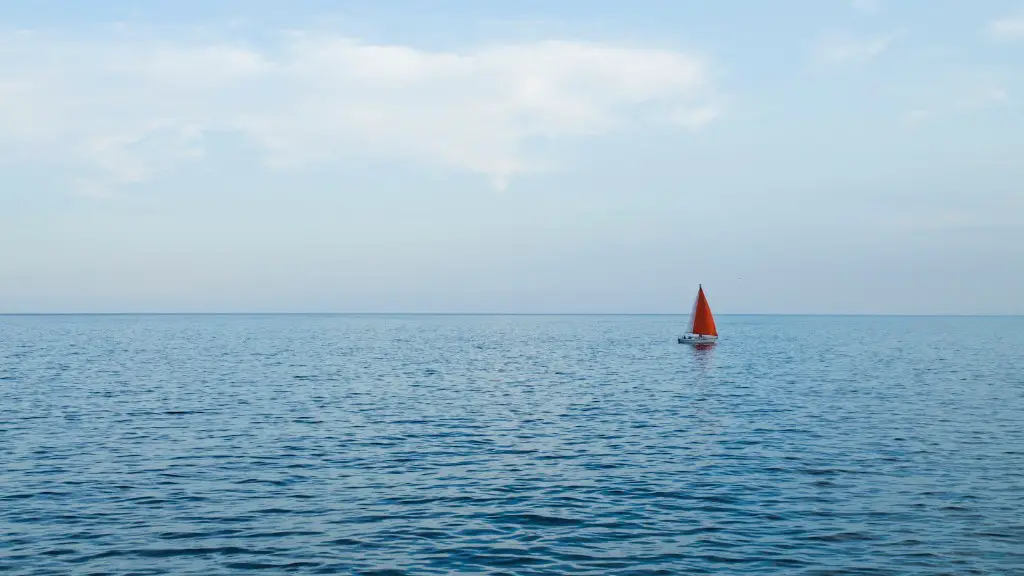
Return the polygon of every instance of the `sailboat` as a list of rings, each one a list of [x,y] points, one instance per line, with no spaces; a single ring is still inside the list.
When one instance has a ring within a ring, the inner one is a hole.
[[[718,335],[714,319],[701,285],[699,285],[698,293],[692,310],[688,325],[689,331],[678,339],[679,344],[708,344],[716,342]]]

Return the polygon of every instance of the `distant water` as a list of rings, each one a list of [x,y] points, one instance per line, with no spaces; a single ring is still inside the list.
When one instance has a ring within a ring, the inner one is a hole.
[[[16,574],[232,574],[264,569],[268,573],[481,574],[1024,574],[1024,318],[720,317],[721,341],[709,351],[676,344],[682,317],[323,316],[0,316],[0,570]]]

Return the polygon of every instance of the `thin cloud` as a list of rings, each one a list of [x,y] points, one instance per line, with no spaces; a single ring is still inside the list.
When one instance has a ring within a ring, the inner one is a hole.
[[[1010,103],[1012,99],[1008,90],[1000,84],[987,79],[968,81],[961,81],[960,85],[950,89],[934,91],[934,96],[929,106],[916,108],[905,114],[903,118],[904,123],[911,126],[953,115],[973,113],[990,109]]]
[[[1008,16],[991,22],[988,27],[988,32],[991,37],[998,41],[1009,42],[1024,41],[1024,13],[1012,16]]]
[[[688,130],[713,122],[721,114],[708,65],[696,56],[672,50],[642,49],[596,43],[547,41],[482,47],[466,53],[427,51],[410,46],[368,44],[352,38],[299,32],[279,35],[273,43],[257,47],[234,43],[197,43],[126,34],[94,39],[40,33],[0,35],[0,67],[8,71],[0,86],[0,146],[75,170],[83,190],[95,195],[108,188],[147,181],[183,162],[203,155],[206,133],[239,133],[260,148],[269,167],[292,168],[349,156],[368,156],[415,162],[481,174],[502,188],[517,175],[543,169],[544,164],[528,154],[531,140],[589,137],[628,128],[646,115]]]
[[[895,39],[895,34],[865,38],[859,38],[844,34],[837,33],[824,36],[818,41],[814,51],[814,61],[820,65],[837,66],[863,64],[876,58],[888,50]]]
[[[855,10],[860,12],[872,14],[877,12],[880,10],[881,4],[879,0],[852,0],[851,7]]]
[[[923,108],[918,108],[911,111],[904,115],[904,122],[909,125],[916,125],[926,121],[931,118],[933,114],[930,110]]]

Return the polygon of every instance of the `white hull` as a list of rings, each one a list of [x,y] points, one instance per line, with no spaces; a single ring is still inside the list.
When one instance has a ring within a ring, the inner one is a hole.
[[[683,344],[710,344],[717,341],[717,336],[707,336],[690,334],[686,334],[678,338],[678,343]]]

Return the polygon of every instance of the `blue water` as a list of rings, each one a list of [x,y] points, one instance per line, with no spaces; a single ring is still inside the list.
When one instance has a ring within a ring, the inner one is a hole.
[[[721,341],[710,351],[677,345],[681,317],[367,316],[0,316],[0,569],[17,574],[226,574],[251,572],[419,574],[1024,574],[1024,318],[720,317]]]

